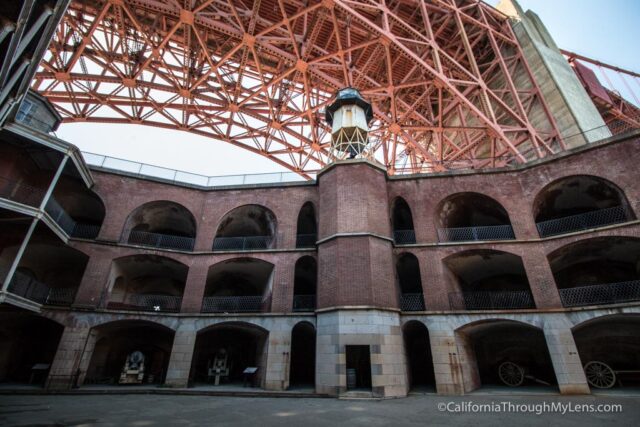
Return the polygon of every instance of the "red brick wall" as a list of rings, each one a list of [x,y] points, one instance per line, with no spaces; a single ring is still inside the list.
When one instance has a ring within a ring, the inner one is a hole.
[[[626,235],[640,237],[640,225],[629,225],[599,231],[539,241],[532,212],[534,199],[540,190],[555,179],[576,174],[590,174],[610,180],[622,189],[637,216],[640,212],[640,187],[637,169],[640,147],[638,140],[630,140],[588,150],[525,169],[500,172],[456,173],[408,179],[388,179],[381,170],[363,163],[334,166],[319,176],[319,185],[203,191],[94,171],[95,190],[105,202],[107,215],[99,238],[118,241],[127,217],[135,208],[149,201],[168,200],[181,204],[193,213],[197,222],[196,253],[177,253],[75,241],[72,245],[91,257],[76,301],[78,305],[95,306],[106,283],[112,259],[129,254],[149,253],[172,257],[190,267],[183,303],[183,312],[199,312],[209,266],[226,259],[242,256],[256,257],[274,264],[271,311],[278,312],[291,311],[295,262],[300,257],[314,252],[295,250],[296,223],[299,210],[306,201],[313,201],[319,221],[319,239],[341,234],[320,244],[318,251],[318,306],[353,305],[398,307],[398,293],[395,276],[394,257],[404,251],[414,253],[419,259],[426,306],[430,310],[448,310],[448,294],[457,291],[456,284],[443,262],[447,256],[467,249],[493,249],[512,253],[522,258],[536,303],[539,308],[560,307],[560,301],[546,257],[553,250],[578,240],[603,235]],[[444,198],[459,192],[478,192],[497,200],[508,212],[518,240],[490,243],[437,245],[436,227],[439,204]],[[219,222],[228,211],[243,204],[260,204],[274,212],[278,222],[276,250],[245,254],[212,254],[210,249]],[[394,249],[390,241],[391,234],[389,205],[396,196],[402,196],[411,208],[419,246]]]

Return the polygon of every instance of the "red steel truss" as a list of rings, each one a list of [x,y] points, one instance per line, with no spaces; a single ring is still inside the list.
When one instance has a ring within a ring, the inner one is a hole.
[[[74,0],[62,20],[32,86],[51,100],[67,122],[133,123],[187,131],[248,149],[303,175],[328,163],[330,132],[321,114],[338,88],[354,86],[372,103],[375,117],[370,135],[376,158],[392,173],[441,171],[454,168],[476,168],[501,166],[541,158],[564,148],[556,124],[543,99],[506,17],[481,1],[471,0]]]
[[[565,50],[561,50],[572,67],[607,124],[614,122],[622,122],[633,128],[640,128],[640,96],[635,92],[640,89],[640,74],[614,66]],[[598,69],[603,80],[601,81],[592,68]],[[583,63],[587,63],[591,66],[587,68]]]

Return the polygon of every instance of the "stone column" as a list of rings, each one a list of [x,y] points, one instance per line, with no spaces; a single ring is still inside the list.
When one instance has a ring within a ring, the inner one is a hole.
[[[557,287],[549,263],[542,246],[538,245],[528,245],[525,252],[522,257],[524,266],[537,309],[557,308],[561,308],[562,305]]]
[[[561,394],[591,394],[571,329],[571,324],[563,314],[556,314],[545,323],[544,328],[544,334]]]
[[[446,323],[435,323],[429,326],[429,335],[437,393],[443,395],[460,395],[464,394],[464,382],[462,368],[455,333]]]
[[[178,388],[184,388],[188,387],[191,368],[197,334],[196,325],[191,322],[181,325],[175,332],[172,349],[169,362],[168,369],[165,381],[165,385]]]
[[[81,372],[81,362],[85,348],[89,338],[90,328],[86,327],[65,327],[52,364],[49,373],[47,384],[48,389],[60,390],[69,389],[80,383],[80,379],[75,376]]]
[[[273,330],[269,333],[267,345],[266,366],[260,367],[265,372],[264,381],[264,388],[268,390],[286,390],[289,386],[289,373],[291,346],[291,328],[287,326],[286,328]]]

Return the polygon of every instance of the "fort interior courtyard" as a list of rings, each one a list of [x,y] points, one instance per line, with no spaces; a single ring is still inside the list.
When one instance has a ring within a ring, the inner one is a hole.
[[[6,390],[178,389],[286,392],[347,397],[403,398],[413,391],[450,395],[523,389],[566,395],[640,386],[640,111],[631,96],[601,85],[587,59],[560,50],[536,15],[507,0],[495,8],[472,0],[395,1],[243,1],[27,0],[2,5],[0,100],[0,388]],[[262,177],[206,177],[89,155],[53,135],[58,126],[77,122],[140,124],[194,133],[260,154],[291,170],[272,182]],[[636,84],[640,74],[615,69]],[[351,114],[366,119],[350,126]]]

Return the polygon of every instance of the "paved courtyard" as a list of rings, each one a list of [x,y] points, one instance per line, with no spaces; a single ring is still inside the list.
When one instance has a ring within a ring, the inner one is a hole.
[[[571,397],[547,396],[487,396],[475,395],[463,397],[413,396],[403,399],[378,401],[358,400],[340,400],[329,398],[261,398],[153,395],[71,395],[40,396],[2,395],[0,399],[0,426],[139,426],[253,426],[264,427],[285,425],[310,427],[317,426],[458,426],[573,426],[585,427],[598,425],[637,426],[640,422],[640,397],[620,395]],[[538,405],[537,409],[542,409],[545,402],[549,404],[622,404],[622,413],[545,413],[538,415],[531,413],[453,413],[438,409],[447,406],[453,411],[463,411],[472,404],[511,407],[518,405]]]

